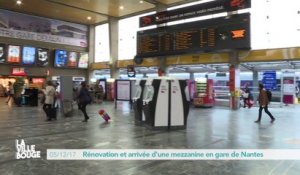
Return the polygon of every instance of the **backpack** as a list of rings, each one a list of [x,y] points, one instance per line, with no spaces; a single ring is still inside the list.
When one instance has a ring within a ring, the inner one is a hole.
[[[272,98],[272,92],[270,90],[266,90],[268,101],[271,102]]]

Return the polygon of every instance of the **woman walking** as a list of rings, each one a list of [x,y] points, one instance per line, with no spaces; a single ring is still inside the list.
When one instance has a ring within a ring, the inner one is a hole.
[[[81,88],[78,95],[79,105],[80,110],[83,112],[84,116],[84,120],[81,122],[87,122],[89,118],[89,117],[86,112],[86,106],[91,103],[92,99],[90,96],[87,85],[85,82],[82,82],[81,84]]]

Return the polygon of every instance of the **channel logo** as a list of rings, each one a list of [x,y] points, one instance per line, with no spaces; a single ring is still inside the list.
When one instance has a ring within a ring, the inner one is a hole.
[[[36,151],[35,149],[35,145],[26,145],[24,140],[22,138],[19,142],[19,140],[16,140],[16,148],[17,150],[16,155],[16,159],[29,159],[34,158],[32,159],[41,158],[41,153],[40,151]]]

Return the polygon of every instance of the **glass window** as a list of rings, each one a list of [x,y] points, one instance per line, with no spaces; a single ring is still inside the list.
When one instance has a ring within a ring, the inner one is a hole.
[[[142,30],[144,30],[152,28],[156,28],[156,25],[142,28],[139,28],[139,17],[148,15],[153,14],[156,12],[152,12],[150,13],[144,14],[128,18],[120,20],[119,23],[119,45],[118,50],[119,48],[118,56],[119,60],[122,60],[133,59],[136,54],[137,50],[136,39],[137,31]]]
[[[101,24],[103,25],[96,26],[95,31],[95,62],[103,62],[110,61],[110,49],[109,44],[110,46],[109,37],[109,24]]]

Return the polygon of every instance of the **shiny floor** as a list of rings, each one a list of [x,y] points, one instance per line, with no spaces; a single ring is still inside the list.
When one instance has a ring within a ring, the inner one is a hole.
[[[186,130],[169,131],[159,130],[154,131],[134,124],[133,112],[126,103],[119,103],[115,111],[113,103],[107,102],[101,105],[88,105],[88,113],[92,119],[87,123],[80,122],[83,118],[81,112],[75,110],[74,115],[67,118],[59,116],[57,121],[46,122],[44,113],[40,107],[8,107],[0,98],[0,175],[103,175],[203,175],[300,175],[300,161],[287,161],[283,160],[269,161],[209,161],[205,160],[197,161],[156,161],[150,160],[138,161],[46,161],[46,149],[52,148],[81,149],[85,148],[100,149],[112,148],[117,149],[144,149],[148,148],[171,149],[242,149],[300,149],[300,106],[291,106],[280,108],[269,108],[276,118],[275,124],[271,124],[269,118],[264,114],[260,125],[253,122],[257,119],[258,108],[246,109],[242,108],[237,111],[232,111],[225,108],[197,109],[192,107],[189,116]],[[31,159],[21,160],[15,160],[15,139],[24,139],[29,144],[36,144],[36,150],[41,150],[43,158],[36,160]],[[111,115],[114,120],[107,124],[98,116],[97,111],[101,108],[106,109]]]

